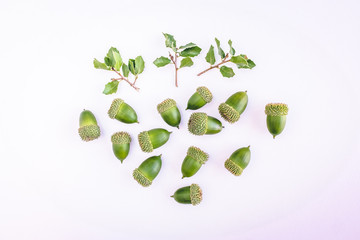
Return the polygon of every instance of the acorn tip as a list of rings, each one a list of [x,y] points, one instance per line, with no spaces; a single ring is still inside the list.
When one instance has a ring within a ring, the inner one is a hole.
[[[163,155],[161,154],[157,157],[161,157]]]
[[[174,198],[174,195],[170,196],[170,197]]]
[[[275,139],[276,135],[273,135],[273,139]]]
[[[184,179],[186,177],[184,176],[183,175],[181,179]]]
[[[178,128],[179,130],[179,126],[175,126]]]

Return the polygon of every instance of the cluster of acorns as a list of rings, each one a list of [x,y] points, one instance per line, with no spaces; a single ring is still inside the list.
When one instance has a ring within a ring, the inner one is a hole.
[[[220,132],[223,128],[221,121],[202,112],[196,112],[191,114],[188,124],[188,131],[195,135],[215,134]],[[225,103],[221,103],[218,109],[220,114],[223,119],[230,123],[236,123],[247,106],[248,100],[247,92],[239,92],[235,93],[228,98]],[[149,157],[138,166],[133,172],[133,177],[139,184],[146,187],[150,186],[160,171],[162,164],[161,155]],[[267,117],[267,126],[269,131],[274,137],[282,132],[285,126],[288,109],[286,104],[278,103],[266,105],[265,110]],[[169,139],[171,132],[161,128],[158,128],[141,132],[138,136],[139,144],[143,152],[151,152],[165,144]],[[196,174],[204,163],[208,160],[209,155],[198,147],[192,146],[188,148],[187,154],[182,164],[181,170],[184,177],[190,177]],[[109,118],[118,120],[121,122],[129,124],[138,122],[137,115],[134,109],[121,99],[114,99],[108,112]],[[80,116],[80,124],[79,133],[81,138],[85,141],[90,141],[100,137],[100,130],[95,117],[90,111],[84,110]],[[249,163],[251,154],[249,147],[237,149],[225,162],[225,168],[235,176],[239,176]],[[167,99],[157,105],[157,109],[163,119],[168,125],[178,128],[181,120],[181,115],[174,99]],[[200,203],[202,199],[202,190],[196,183],[177,190],[172,197],[178,202],[188,204],[196,205]],[[131,136],[126,132],[117,132],[111,136],[113,151],[116,157],[122,162],[128,155],[130,148]],[[206,104],[212,101],[212,94],[209,89],[203,86],[198,88],[188,101],[187,109],[196,110],[202,107]]]

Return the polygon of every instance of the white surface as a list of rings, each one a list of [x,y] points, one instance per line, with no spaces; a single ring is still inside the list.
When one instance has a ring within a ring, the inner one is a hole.
[[[1,33],[0,48],[0,110],[0,239],[195,239],[316,239],[359,239],[360,231],[355,225],[359,220],[359,116],[359,3],[355,1],[261,1],[257,2],[223,1],[102,1],[36,1],[2,2],[0,10]],[[186,124],[191,112],[185,112],[186,102],[197,86],[207,85],[214,93],[214,101],[200,110],[219,118],[217,106],[235,91],[248,90],[249,104],[240,121],[233,125],[224,123],[225,128],[219,135],[199,137],[188,134]],[[117,95],[106,96],[101,93],[105,84],[113,75],[109,72],[94,69],[91,62],[94,57],[102,59],[110,46],[118,47],[124,60],[142,54],[146,64],[145,72],[139,77],[140,94],[121,82]],[[231,79],[224,79],[216,69],[198,78],[195,74],[207,67],[204,57],[215,36],[219,38],[227,51],[226,41],[231,38],[238,53],[246,53],[258,66],[252,70],[235,70],[236,76]],[[154,59],[167,53],[161,32],[173,33],[179,45],[193,41],[203,48],[201,55],[194,59],[194,66],[179,71],[179,89],[174,87],[172,66],[157,69],[152,63]],[[264,107],[268,102],[286,102],[290,108],[287,125],[283,133],[274,141],[266,129]],[[148,156],[163,153],[163,168],[151,187],[142,189],[132,178],[132,171]],[[189,145],[196,145],[211,154],[208,162],[193,178],[181,180],[180,166]],[[139,131],[162,127],[174,132],[167,144],[150,154],[141,153],[136,137]],[[87,143],[81,141],[77,133],[79,115],[83,108],[90,109],[96,116],[102,131],[101,137],[95,141]],[[107,110],[114,97],[121,97],[137,111],[141,124],[125,125],[108,118]],[[251,145],[252,157],[250,164],[241,177],[233,177],[222,167],[225,160],[236,148]],[[179,130],[168,127],[162,120],[156,110],[156,104],[169,96],[178,102],[183,119]],[[202,185],[204,201],[197,207],[177,204],[170,196],[177,188],[194,183]],[[129,131],[133,138],[130,155],[121,165],[111,152],[110,135],[119,130]]]

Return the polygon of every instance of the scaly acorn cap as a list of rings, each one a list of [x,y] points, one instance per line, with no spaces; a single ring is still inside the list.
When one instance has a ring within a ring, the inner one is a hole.
[[[143,131],[138,135],[138,139],[140,146],[142,150],[142,151],[147,152],[152,152],[153,150],[153,148],[148,131]]]
[[[198,112],[194,113],[191,114],[188,124],[188,129],[192,134],[197,135],[203,135],[206,133],[207,129],[207,121],[208,117],[206,113]]]
[[[117,132],[113,134],[111,138],[112,143],[117,144],[129,144],[131,141],[131,136],[126,132]]]
[[[231,123],[234,123],[239,120],[240,116],[239,112],[237,111],[232,107],[226,103],[221,103],[218,109],[221,116],[227,121]]]
[[[225,168],[229,171],[236,176],[242,175],[241,174],[243,171],[244,170],[230,159],[227,159],[225,162]]]
[[[288,106],[286,104],[280,103],[270,103],[265,106],[265,111],[266,115],[271,116],[283,116],[288,114]]]
[[[125,102],[122,99],[118,98],[116,99],[114,99],[111,105],[109,111],[108,109],[108,114],[111,119],[114,119],[116,115],[118,112],[118,110],[121,104]]]
[[[194,205],[194,206],[199,204],[202,200],[202,191],[200,187],[198,186],[200,185],[195,184],[191,184],[190,189],[190,194],[191,204]]]
[[[176,107],[176,101],[174,100],[169,98],[169,99],[164,100],[164,101],[157,105],[157,109],[160,114],[174,107]]]
[[[133,176],[134,178],[138,183],[144,187],[147,187],[151,185],[152,183],[152,181],[147,178],[147,177],[143,175],[139,169],[138,168],[133,171]]]
[[[100,130],[99,126],[95,125],[85,125],[87,126],[80,127],[78,130],[80,136],[83,141],[90,141],[96,139],[100,136]]]
[[[211,102],[213,97],[212,94],[208,88],[204,86],[203,86],[196,88],[196,92],[198,92],[201,97],[208,103],[210,103]]]
[[[204,164],[208,159],[209,155],[203,151],[201,149],[194,146],[192,146],[188,148],[187,155],[191,157],[195,160],[202,164]]]

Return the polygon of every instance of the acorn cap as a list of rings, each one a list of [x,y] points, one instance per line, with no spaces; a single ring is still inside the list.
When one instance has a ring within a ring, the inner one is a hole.
[[[118,132],[114,133],[111,137],[111,139],[112,143],[117,144],[129,144],[131,141],[131,136],[126,132]]]
[[[138,135],[138,139],[140,146],[142,150],[142,151],[147,152],[152,152],[153,150],[153,146],[151,142],[150,137],[147,131],[143,131]]]
[[[265,106],[265,111],[266,115],[271,116],[283,116],[288,114],[288,106],[286,104],[280,103],[270,103]]]
[[[200,149],[194,146],[190,146],[187,152],[187,155],[191,157],[195,160],[202,164],[204,164],[208,159],[209,155]]]
[[[202,191],[200,187],[198,186],[200,185],[195,184],[191,184],[190,189],[190,194],[191,204],[194,205],[194,206],[199,204],[202,200]]]
[[[118,110],[120,106],[124,101],[122,99],[118,98],[116,99],[114,99],[111,105],[109,111],[108,109],[108,114],[111,119],[114,119],[116,115],[118,112]]]
[[[137,168],[133,171],[133,176],[136,181],[141,185],[145,187],[147,187],[151,185],[152,183],[152,181],[147,178],[147,177],[143,175],[141,171]]]
[[[231,123],[234,123],[239,120],[240,116],[239,112],[237,111],[231,106],[226,103],[221,103],[218,109],[221,116],[227,121]]]
[[[196,88],[196,92],[198,92],[201,97],[208,103],[211,102],[213,97],[212,94],[208,88],[204,86],[203,86]]]
[[[207,121],[208,117],[206,113],[198,112],[194,113],[191,114],[188,124],[188,129],[192,134],[197,135],[203,135],[206,133],[207,129]]]
[[[229,171],[236,176],[239,176],[242,172],[244,170],[233,161],[231,159],[227,159],[225,162],[225,168]]]
[[[157,105],[157,109],[160,114],[174,107],[176,107],[176,101],[174,100],[169,98],[169,99],[164,100],[164,101]]]
[[[90,141],[96,139],[100,136],[100,130],[99,126],[95,125],[85,125],[87,126],[80,127],[78,130],[80,136],[82,140],[86,141]]]

